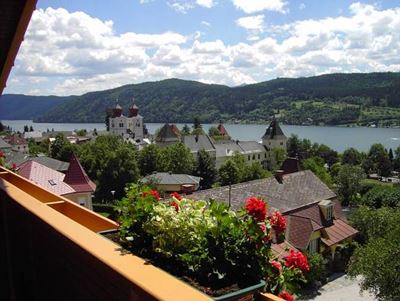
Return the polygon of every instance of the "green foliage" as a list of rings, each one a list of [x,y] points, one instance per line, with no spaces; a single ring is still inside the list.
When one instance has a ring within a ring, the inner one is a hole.
[[[389,186],[377,185],[369,190],[365,194],[362,198],[362,203],[367,206],[375,208],[385,207],[389,207],[393,208],[400,207],[400,187],[396,186],[391,187]]]
[[[338,174],[336,178],[337,190],[338,195],[343,205],[356,204],[357,202],[358,195],[361,189],[361,181],[366,177],[361,167],[346,164],[341,166]]]
[[[261,220],[256,219],[243,210],[238,213],[231,211],[223,203],[212,201],[208,202],[196,200],[182,199],[179,195],[167,200],[158,201],[153,197],[154,193],[147,188],[132,184],[127,191],[127,196],[117,203],[115,207],[119,216],[120,228],[120,236],[123,246],[137,255],[149,258],[152,262],[184,280],[189,278],[194,283],[200,284],[205,292],[218,294],[218,289],[234,286],[245,287],[257,283],[262,279],[268,279],[267,288],[271,291],[278,293],[283,289],[289,289],[294,290],[298,282],[304,280],[302,272],[298,267],[287,268],[282,262],[280,272],[273,270],[269,260],[275,259],[271,251],[271,225],[269,219]]]
[[[168,146],[162,149],[161,152],[162,159],[160,163],[162,171],[187,174],[191,174],[194,169],[194,160],[193,156],[190,151],[190,149],[186,147],[183,143],[179,142]]]
[[[259,179],[266,178],[272,176],[271,172],[268,171],[263,168],[260,162],[254,161],[256,162],[252,162],[249,166],[246,166],[246,176],[245,181],[249,181]]]
[[[35,139],[29,139],[28,143],[29,149],[29,154],[35,156],[39,154],[43,154],[48,155],[49,151],[49,140],[45,140],[41,141],[38,145],[34,140]]]
[[[201,185],[202,189],[206,189],[211,188],[215,181],[217,176],[217,172],[214,159],[203,149],[198,152],[195,167],[194,174],[202,178],[200,182],[200,187]]]
[[[395,149],[395,154],[393,162],[394,169],[397,171],[400,171],[400,146]]]
[[[78,136],[82,137],[87,135],[87,130],[85,129],[81,129],[79,130],[75,130],[75,132]]]
[[[239,183],[241,179],[240,174],[241,174],[239,169],[236,164],[232,159],[229,159],[219,168],[218,172],[219,180],[222,186]]]
[[[215,127],[213,126],[209,128],[208,135],[212,137],[215,136],[219,136],[220,134],[219,130]]]
[[[357,165],[361,164],[362,158],[362,157],[361,153],[354,148],[347,148],[343,153],[341,161],[343,163],[341,164]]]
[[[191,131],[190,132],[190,127],[186,124],[185,124],[182,129],[181,131],[181,135],[190,135]]]
[[[368,160],[372,163],[371,166],[372,171],[377,172],[379,175],[384,176],[388,176],[391,174],[392,168],[392,164],[389,158],[388,154],[386,150],[382,144],[373,144],[370,149],[368,155]]]
[[[354,225],[359,228],[364,237],[367,241],[366,245],[361,247],[356,250],[351,260],[348,270],[349,275],[354,277],[362,274],[361,289],[369,291],[375,295],[378,300],[399,300],[400,296],[400,279],[397,274],[400,269],[399,253],[400,239],[400,213],[386,208],[376,209],[359,208],[358,216],[352,218]]]
[[[310,170],[322,181],[328,186],[332,186],[332,179],[326,168],[324,166],[324,162],[322,158],[318,157],[312,157],[303,161],[303,165],[304,169],[309,170]]]
[[[98,202],[113,202],[114,198],[119,199],[125,195],[124,189],[127,183],[136,182],[139,178],[139,172],[137,162],[137,154],[134,148],[131,144],[125,142],[119,137],[111,135],[100,136],[94,141],[84,144],[80,147],[78,155],[81,163],[87,172],[90,178],[96,180],[97,188],[94,196]],[[115,191],[115,196],[111,195],[111,191]]]
[[[61,133],[60,133],[56,135],[55,139],[51,145],[50,148],[50,156],[55,159],[57,159],[63,161],[69,162],[73,153],[75,153],[78,149],[76,145],[70,143],[68,139]]]
[[[161,150],[159,146],[155,144],[150,144],[142,149],[138,154],[138,163],[141,175],[144,176],[151,174],[155,171],[161,171],[162,169],[163,162],[162,161],[163,159]]]
[[[284,149],[279,147],[276,147],[272,149],[272,170],[280,169],[280,168],[282,165],[287,156],[285,151]]]
[[[310,268],[310,270],[305,276],[307,282],[307,286],[312,286],[316,281],[320,281],[325,282],[326,277],[327,275],[327,262],[321,254],[317,253],[306,253],[307,257]]]

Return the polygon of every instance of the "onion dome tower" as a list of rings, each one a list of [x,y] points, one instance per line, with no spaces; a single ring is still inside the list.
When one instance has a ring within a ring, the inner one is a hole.
[[[117,103],[115,107],[112,109],[113,115],[113,117],[120,117],[122,114],[122,107]]]
[[[136,105],[135,102],[134,98],[132,98],[133,103],[131,107],[129,107],[129,117],[136,117],[138,115],[139,109]]]

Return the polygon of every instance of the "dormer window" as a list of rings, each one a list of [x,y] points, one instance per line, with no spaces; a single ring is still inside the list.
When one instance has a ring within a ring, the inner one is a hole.
[[[333,202],[330,200],[321,200],[323,201],[319,202],[319,206],[323,214],[326,221],[331,221],[333,217]]]

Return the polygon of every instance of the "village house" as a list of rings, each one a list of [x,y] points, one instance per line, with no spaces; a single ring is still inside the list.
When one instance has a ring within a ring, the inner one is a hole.
[[[18,166],[17,172],[25,178],[50,191],[57,195],[64,196],[76,203],[92,210],[92,195],[96,189],[96,185],[90,179],[87,175],[76,156],[72,156],[65,174],[33,160],[28,160]],[[63,169],[65,165],[62,167],[56,162],[51,161],[51,163]],[[45,162],[49,163],[50,161]]]
[[[13,134],[13,135],[5,137],[4,140],[6,142],[11,145],[13,151],[15,151],[20,152],[25,154],[29,153],[29,148],[27,140],[26,140],[18,135],[19,134]]]
[[[151,183],[155,185],[158,190],[166,192],[176,192],[191,193],[199,189],[201,179],[202,178],[186,174],[176,174],[168,172],[157,172],[152,174],[145,177],[142,181],[144,183]]]
[[[274,177],[226,186],[196,192],[190,197],[199,200],[215,199],[230,205],[235,211],[243,207],[246,199],[251,196],[261,197],[268,202],[269,212],[278,210],[287,218],[286,240],[285,245],[304,251],[323,253],[333,257],[337,247],[346,242],[350,241],[359,232],[349,225],[335,193],[328,187],[310,170],[301,170],[297,159],[290,158],[285,161],[282,168],[287,168],[277,171]]]
[[[171,124],[165,123],[157,133],[156,132],[155,143],[161,147],[163,147],[177,143],[181,141],[181,135],[180,131],[176,126],[175,124]]]

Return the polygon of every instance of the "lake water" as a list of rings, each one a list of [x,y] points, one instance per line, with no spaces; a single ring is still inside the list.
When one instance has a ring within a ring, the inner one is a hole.
[[[346,148],[353,147],[361,151],[367,151],[373,143],[382,143],[385,147],[394,149],[400,146],[400,129],[396,128],[371,128],[361,127],[355,128],[337,127],[301,126],[281,125],[283,131],[288,138],[292,134],[296,134],[301,138],[305,138],[309,139],[313,142],[322,143],[340,152],[344,151]],[[30,120],[3,120],[2,123],[22,132],[24,125],[33,126],[34,130],[43,131],[54,129],[56,131],[71,131],[77,129],[83,129],[92,130],[95,128],[99,131],[104,131],[105,127],[104,123],[34,123]],[[260,141],[266,129],[267,125],[253,125],[231,124],[224,124],[225,127],[232,138],[245,141],[250,140]],[[155,131],[163,125],[162,123],[145,123],[150,133],[155,133]],[[202,124],[206,132],[212,126],[218,126],[215,124]],[[179,128],[183,128],[183,124],[176,124]]]

